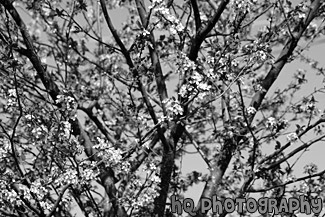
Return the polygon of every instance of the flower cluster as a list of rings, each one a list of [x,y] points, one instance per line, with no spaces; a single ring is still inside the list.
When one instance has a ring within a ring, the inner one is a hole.
[[[62,140],[69,140],[70,136],[71,128],[71,123],[70,125],[69,121],[63,121],[61,122],[60,123],[60,129],[59,138]]]
[[[250,116],[255,114],[256,113],[256,109],[253,107],[251,106],[246,109],[247,110],[247,114]]]
[[[30,201],[33,199],[32,194],[36,197],[39,202],[40,205],[45,212],[49,212],[52,208],[53,206],[51,202],[46,199],[46,197],[49,193],[49,190],[42,185],[40,181],[36,181],[32,183],[30,189],[23,185],[19,186],[21,187],[19,188],[22,193],[22,195],[26,200]]]
[[[58,186],[63,186],[68,184],[77,185],[78,185],[78,178],[77,171],[72,169],[68,169],[67,171],[62,174],[55,180],[55,184]]]
[[[8,140],[3,138],[0,138],[0,145],[1,143],[0,150],[0,159],[3,160],[7,158],[5,157],[9,154],[10,150],[10,144]]]
[[[7,103],[6,108],[10,111],[15,109],[18,105],[17,96],[16,89],[10,89],[8,90],[7,99]]]
[[[270,117],[267,119],[266,126],[267,128],[272,129],[276,127],[276,123],[277,123],[274,117]]]
[[[291,133],[287,135],[287,140],[290,142],[294,142],[298,140],[298,135],[295,133]]]
[[[258,39],[251,43],[247,44],[242,47],[241,50],[244,54],[249,54],[250,56],[250,61],[252,61],[261,64],[259,63],[263,63],[271,57],[272,57],[270,53],[271,53],[271,49],[269,44],[263,42]]]
[[[304,173],[307,174],[311,175],[316,173],[318,170],[318,168],[316,164],[312,163],[309,164],[305,166],[304,167]]]
[[[174,35],[175,35],[184,31],[185,28],[184,27],[180,20],[178,19],[170,13],[169,9],[166,6],[165,1],[161,0],[154,0],[149,8],[150,10],[152,9],[153,10],[153,14],[160,20],[160,23],[158,23],[158,27],[166,20],[169,25],[169,31]]]
[[[213,69],[207,71],[206,73],[202,71],[200,74],[197,70],[201,66],[198,66],[192,61],[183,53],[180,53],[177,65],[178,65],[178,69],[177,72],[182,76],[187,73],[188,77],[187,82],[180,87],[178,94],[183,98],[187,97],[191,95],[198,95],[198,99],[202,99],[208,94],[212,87],[210,84],[208,84],[207,78],[211,79],[215,79],[216,78],[216,74],[213,70]]]
[[[90,168],[86,168],[82,170],[81,175],[82,180],[81,183],[84,184],[88,184],[90,181],[95,180],[98,175],[99,174]]]
[[[273,131],[279,132],[281,130],[285,129],[288,125],[288,121],[283,119],[279,120],[277,120],[273,117],[269,117],[266,122],[266,127],[269,129]]]
[[[37,139],[41,139],[48,134],[48,131],[45,125],[42,125],[32,128],[32,131],[31,132],[33,136]]]
[[[64,172],[60,172],[56,170],[55,169],[52,173],[56,174],[55,176],[57,177],[54,182],[57,187],[60,187],[68,185],[74,185],[74,187],[79,188],[86,185],[89,185],[92,180],[96,180],[97,177],[99,173],[98,172],[95,168],[95,162],[92,163],[88,161],[84,161],[79,164],[78,171],[74,168],[69,168]]]
[[[295,175],[289,174],[285,180],[285,182],[295,181],[296,180],[296,176]]]
[[[181,76],[182,75],[187,72],[191,72],[196,70],[197,68],[195,62],[190,60],[185,53],[181,52],[178,57],[177,62],[178,69],[177,70],[177,74],[178,72]]]
[[[179,102],[175,99],[173,98],[169,98],[171,99],[164,100],[163,102],[165,105],[166,109],[168,113],[168,117],[170,118],[174,118],[172,117],[179,115],[183,115],[184,110],[183,109],[183,108]]]
[[[3,181],[0,181],[0,186],[4,186],[1,189],[0,200],[0,204],[9,204],[13,207],[17,205],[19,205],[18,206],[22,204],[22,202],[19,196],[16,191],[12,190],[14,189],[9,190],[6,188]]]
[[[114,168],[116,174],[122,173],[124,174],[129,172],[130,167],[130,163],[124,160],[123,159],[122,154],[122,150],[116,148],[112,145],[104,140],[105,139],[98,138],[98,144],[93,147],[98,151],[97,154],[104,161],[107,166]]]
[[[135,211],[136,214],[141,208],[145,208],[152,209],[154,200],[159,194],[159,189],[161,189],[157,186],[159,185],[161,181],[157,173],[157,168],[155,164],[156,163],[151,162],[144,166],[143,171],[146,172],[146,180],[142,181],[139,177],[133,177],[130,183],[131,183],[126,194],[124,198],[121,199],[121,203],[126,207],[132,207]]]
[[[76,101],[73,97],[66,95],[58,95],[57,97],[56,104],[60,104],[61,106],[61,110],[65,112],[66,118],[70,118],[74,120],[76,118],[77,112],[77,106],[78,106]]]
[[[250,12],[252,6],[257,3],[257,0],[234,0],[230,3],[232,4],[232,8],[236,11],[234,12],[241,12],[242,14],[243,10],[245,12]]]

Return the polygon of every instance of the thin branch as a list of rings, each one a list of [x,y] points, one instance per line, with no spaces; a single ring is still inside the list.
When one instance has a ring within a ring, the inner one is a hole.
[[[0,209],[0,213],[5,216],[14,217],[19,217],[19,216],[8,212],[4,210]]]
[[[274,6],[273,2],[271,5],[269,5],[266,9],[256,16],[249,21],[249,22],[242,26],[242,28],[245,28],[250,25],[256,20],[268,11]]]
[[[112,23],[110,18],[105,4],[105,0],[100,0],[101,5],[107,25],[111,32],[118,45],[119,45],[123,54],[126,59],[128,65],[132,71],[135,77],[144,101],[146,105],[150,115],[153,120],[154,124],[158,124],[158,119],[152,105],[150,101],[146,90],[142,83],[141,78],[133,63],[128,51],[125,47],[117,33],[117,32]],[[169,148],[169,144],[168,144],[167,140],[162,132],[161,128],[159,126],[158,130],[161,140],[164,145],[165,148]]]
[[[197,150],[201,156],[203,160],[204,160],[210,170],[212,168],[210,164],[210,161],[207,159],[205,155],[202,151],[197,143],[193,138],[191,134],[186,130],[188,129],[185,129],[184,132],[190,140],[191,142]]]
[[[292,144],[292,142],[287,142],[286,144],[276,151],[270,155],[261,160],[259,163],[261,165],[266,162],[272,159],[274,159]],[[300,138],[305,134],[315,127],[321,123],[325,122],[325,118],[324,117],[320,119],[313,124],[309,126],[303,131],[298,134],[298,138]]]
[[[280,7],[282,11],[281,11],[284,17],[285,21],[284,21],[287,26],[289,32],[291,37],[295,37],[293,35],[293,33],[291,29],[289,24],[289,20],[288,19],[285,11],[281,0],[278,0],[278,1],[280,5]]]
[[[148,46],[150,54],[151,60],[152,68],[155,74],[155,76],[157,87],[157,92],[158,92],[163,111],[164,115],[166,116],[167,114],[165,106],[163,102],[165,100],[168,98],[167,88],[165,82],[165,81],[162,70],[158,53],[155,39],[153,31],[151,31],[150,34],[150,40],[151,44],[152,45]],[[135,0],[136,3],[139,15],[144,29],[146,29],[148,25],[149,21],[149,15],[147,14],[143,0]]]
[[[94,115],[92,111],[92,107],[87,108],[83,107],[77,107],[82,111],[84,111],[87,115],[95,124],[98,128],[104,135],[108,141],[109,141],[113,144],[117,144],[116,143],[115,139],[111,136],[108,130],[104,124]]]
[[[34,48],[32,40],[29,34],[26,26],[17,11],[13,6],[11,0],[4,0],[0,2],[9,12],[15,21],[21,33],[27,48],[28,56],[27,56],[32,63],[43,84],[49,93],[54,102],[56,101],[57,97],[60,93],[60,91],[58,87],[49,74],[42,65],[40,59],[37,55]],[[75,136],[80,135],[79,139],[81,144],[85,147],[85,151],[88,157],[90,157],[96,160],[100,160],[94,154],[93,144],[87,134],[83,129],[80,122],[76,119],[71,123],[72,125],[73,133]],[[108,180],[114,180],[114,176],[112,176],[112,168],[101,168],[102,181],[101,183],[106,190],[115,190],[115,182],[107,181]],[[121,216],[126,216],[125,210],[122,207],[120,212]],[[39,214],[36,209],[31,206],[30,207],[35,213]],[[105,191],[110,195],[112,192]],[[123,45],[124,51],[127,51]],[[130,57],[127,61],[131,61]],[[102,3],[105,1],[101,1]],[[132,63],[132,61],[128,63]]]
[[[280,55],[273,65],[266,77],[262,83],[262,90],[258,92],[254,95],[250,105],[258,110],[263,101],[266,94],[270,88],[277,78],[285,64],[287,63],[289,58],[292,54],[297,45],[300,38],[307,27],[316,15],[317,12],[320,6],[320,0],[314,0],[311,7],[310,11],[303,25],[299,24],[294,28],[295,37],[289,38],[282,51]],[[237,143],[242,139],[242,136],[238,136],[233,139],[227,139],[223,145],[222,150],[218,159],[216,163],[213,167],[213,170],[209,179],[207,182],[201,197],[207,197],[211,198],[215,192],[225,172],[232,157],[232,153],[235,148]],[[243,185],[244,189],[242,189],[241,193],[245,192],[246,189],[250,184],[253,179],[253,175],[246,180]],[[198,47],[196,45],[191,48],[193,49],[192,58],[196,60]],[[196,217],[206,216],[206,213],[197,212]],[[255,115],[251,115],[249,119],[249,124],[254,120]],[[240,135],[243,135],[247,133],[247,129],[243,129]],[[199,209],[200,207],[200,203],[197,207]],[[221,4],[226,2],[223,1]]]
[[[18,196],[19,194],[19,197],[29,209],[33,212],[38,216],[43,216],[42,213],[43,213],[42,211],[38,211],[38,209],[32,205],[29,201],[24,198],[24,196],[20,195],[19,191],[20,193],[20,190],[18,184],[12,183],[11,186],[13,189],[17,194]]]
[[[53,207],[52,206],[52,211],[45,217],[50,217],[55,214],[56,209],[59,205],[65,192],[70,186],[72,184],[67,184],[61,191],[61,192],[58,197]]]
[[[188,56],[190,60],[195,61],[198,55],[198,53],[202,43],[208,34],[213,28],[216,24],[220,18],[227,5],[229,2],[229,0],[222,0],[216,12],[213,16],[208,22],[207,25],[198,32],[193,40]]]
[[[4,0],[0,2],[6,9],[10,13],[12,17],[15,21],[20,31],[27,49],[26,48],[26,52],[28,52],[28,57],[34,67],[38,73],[39,76],[45,87],[48,91],[54,101],[55,101],[58,94],[60,92],[58,86],[51,80],[51,76],[50,75],[45,69],[41,63],[41,62],[38,56],[35,51],[34,47],[32,43],[32,39],[27,29],[27,27],[21,18],[19,14],[15,8],[13,6],[11,1],[9,0]]]
[[[249,131],[252,136],[254,142],[253,146],[252,155],[251,170],[254,171],[256,156],[256,152],[259,144],[257,139],[254,134],[250,126],[250,124],[248,118],[246,114],[246,108],[244,102],[242,91],[240,83],[240,81],[237,82],[240,96],[242,108],[243,115],[245,120],[245,122]]]
[[[101,7],[106,21],[107,25],[111,32],[116,42],[120,48],[122,53],[126,59],[127,63],[131,69],[132,68],[134,67],[134,66],[130,56],[127,49],[126,48],[118,35],[118,34],[115,28],[114,27],[112,22],[109,16],[106,6],[105,0],[100,0]]]
[[[309,147],[313,144],[325,138],[325,135],[322,135],[318,137],[298,147],[292,151],[284,157],[267,167],[265,167],[259,170],[257,173],[260,173],[264,171],[270,170],[276,167],[282,163],[286,161],[290,158],[304,149],[308,148]]]
[[[279,56],[272,66],[269,72],[265,78],[262,82],[261,85],[263,89],[254,95],[250,105],[257,110],[260,106],[266,94],[277,78],[285,64],[286,64],[289,58],[292,54],[297,45],[300,38],[307,27],[314,18],[320,6],[320,0],[315,0],[312,4],[308,15],[305,20],[304,24],[299,23],[294,29],[294,37],[289,38],[281,52]],[[250,121],[252,121],[255,115],[252,115]]]
[[[325,174],[325,170],[324,170],[320,172],[315,174],[306,176],[296,179],[291,180],[284,183],[276,186],[272,186],[268,188],[262,188],[258,189],[250,188],[245,192],[253,193],[257,193],[266,192],[274,189],[279,187],[283,187],[287,185],[301,181],[312,178],[321,176]]]

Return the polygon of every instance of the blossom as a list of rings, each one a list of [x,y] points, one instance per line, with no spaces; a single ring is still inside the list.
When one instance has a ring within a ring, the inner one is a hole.
[[[250,115],[254,115],[256,113],[256,109],[253,107],[251,106],[247,108],[247,114]]]
[[[164,4],[164,0],[152,0],[152,4],[149,6],[149,10],[154,8],[155,7],[159,5]]]
[[[0,139],[0,145],[1,143],[0,150],[0,159],[5,159],[5,157],[10,153],[10,149],[11,150],[9,141],[6,139]]]
[[[318,170],[318,168],[316,164],[312,163],[309,164],[304,167],[304,173],[307,174],[307,173],[309,174],[313,174],[317,172]]]
[[[61,130],[60,137],[64,139],[69,139],[71,130],[71,123],[70,125],[69,121],[62,121],[61,124],[62,129]]]
[[[91,20],[94,19],[95,16],[93,15],[95,14],[94,10],[92,6],[88,6],[87,11],[87,18]]]
[[[302,20],[306,18],[306,14],[301,12],[299,13],[298,14],[298,18]]]
[[[15,88],[11,89],[8,90],[7,98],[8,96],[7,103],[6,107],[9,109],[9,108],[13,108],[17,106],[18,106],[17,97],[17,93]]]
[[[208,18],[204,13],[200,12],[200,17],[201,21],[205,22],[208,21]]]
[[[117,174],[122,173],[128,173],[131,166],[129,162],[124,160],[122,154],[124,153],[120,149],[113,147],[113,145],[105,141],[104,139],[98,138],[98,144],[93,147],[98,150],[97,155],[102,158],[102,159],[105,163],[107,166],[114,167],[115,171]]]
[[[26,116],[25,114],[25,119],[30,121],[36,118],[34,117],[36,116],[30,115],[32,114],[27,114]]]
[[[150,32],[148,30],[144,29],[142,33],[142,36],[145,37],[149,36],[150,34]]]
[[[287,140],[290,142],[294,142],[298,140],[298,135],[295,133],[291,133],[287,135]]]
[[[152,175],[150,179],[152,182],[157,183],[157,184],[161,182],[161,180],[159,176],[157,175]]]
[[[76,101],[73,97],[66,95],[58,95],[56,100],[55,103],[61,105],[61,110],[63,110],[67,118],[75,119],[76,117],[77,110],[77,106],[78,106]]]
[[[178,115],[182,115],[183,113],[183,109],[181,105],[178,101],[171,99],[165,101],[166,105],[166,109],[169,113],[170,116]]]
[[[289,174],[285,180],[285,182],[289,182],[297,180],[296,179],[295,175],[290,174],[290,176]]]
[[[234,0],[232,3],[233,9],[238,12],[246,11],[249,12],[252,6],[252,5],[256,3],[256,0]]]
[[[8,91],[8,95],[9,97],[13,97],[16,98],[17,97],[16,90],[17,89],[9,89]]]
[[[89,168],[84,169],[81,173],[81,176],[83,180],[87,182],[93,180],[97,177],[98,174],[91,169]]]
[[[37,139],[41,138],[42,137],[48,133],[48,131],[45,125],[40,125],[40,126],[33,128],[31,132],[35,137]]]
[[[266,123],[267,128],[273,129],[274,128],[275,128],[277,123],[275,118],[273,117],[269,117]]]
[[[61,186],[69,184],[77,185],[78,184],[78,180],[77,171],[72,169],[68,169],[67,171],[60,176],[59,177],[59,178],[55,180],[55,184],[58,186]]]
[[[257,61],[262,62],[263,62],[267,59],[267,55],[266,55],[265,51],[260,50],[258,51],[257,51],[255,56],[257,60]]]
[[[52,209],[53,205],[51,204],[47,201],[40,201],[40,203],[39,201],[40,205],[44,210],[49,211]]]

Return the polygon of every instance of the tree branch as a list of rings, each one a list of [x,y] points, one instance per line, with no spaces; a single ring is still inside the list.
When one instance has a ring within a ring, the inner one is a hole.
[[[213,28],[215,26],[224,10],[229,2],[229,0],[222,0],[218,8],[218,9],[214,15],[208,22],[208,23],[205,27],[200,29],[192,41],[192,46],[191,44],[190,50],[188,56],[190,60],[195,61],[198,55],[199,50],[202,43],[208,34]]]
[[[199,146],[193,138],[191,134],[187,131],[187,129],[184,130],[184,131],[187,136],[191,142],[197,150],[201,156],[203,160],[204,160],[207,165],[209,169],[213,169],[212,168],[210,164],[210,161],[207,159],[205,155],[202,151]]]
[[[321,175],[325,174],[325,170],[322,171],[318,173],[306,176],[296,179],[291,180],[284,183],[280,185],[274,186],[272,186],[268,188],[262,188],[258,189],[250,188],[245,192],[254,193],[260,193],[272,190],[279,187],[283,187],[287,185],[301,181],[308,179],[310,179],[316,177],[323,176]]]
[[[57,207],[58,207],[65,192],[70,186],[70,184],[67,185],[63,188],[56,201],[53,207],[52,206],[52,211],[45,217],[52,217],[50,216],[54,215],[55,212]]]
[[[46,71],[41,62],[35,51],[33,44],[32,39],[29,33],[25,24],[22,20],[19,14],[12,4],[10,0],[4,0],[0,2],[11,15],[12,17],[16,23],[22,35],[25,44],[27,48],[25,52],[28,53],[28,57],[31,62],[33,66],[36,70],[43,84],[48,91],[53,100],[55,101],[58,94],[60,92],[58,86],[53,82],[52,82],[50,74]]]
[[[263,89],[254,95],[250,105],[257,110],[260,106],[266,94],[270,88],[277,78],[285,64],[287,63],[288,59],[292,54],[297,45],[299,40],[303,33],[310,23],[314,18],[320,6],[320,0],[315,0],[312,4],[308,15],[303,23],[297,24],[293,31],[292,36],[288,40],[281,52],[279,56],[275,62],[267,75],[263,81],[261,85]],[[255,116],[251,116],[251,122]]]
[[[156,43],[155,38],[153,32],[150,32],[150,38],[151,46],[148,46],[150,54],[152,66],[155,76],[157,87],[158,94],[160,98],[160,100],[163,110],[163,112],[165,116],[167,115],[165,106],[163,102],[164,100],[168,98],[167,90],[159,58],[156,46]],[[136,3],[138,11],[142,24],[143,28],[146,29],[148,25],[149,20],[148,18],[148,14],[146,11],[145,6],[143,0],[135,0]]]
[[[49,93],[55,104],[57,97],[61,92],[58,87],[49,74],[42,65],[40,60],[35,51],[32,40],[28,32],[27,28],[25,24],[22,20],[16,9],[13,6],[11,0],[4,0],[0,2],[11,15],[15,21],[22,35],[25,44],[27,48],[26,51],[27,56],[31,62],[42,82],[45,87]],[[81,125],[79,121],[76,119],[70,122],[72,122],[73,135],[77,136],[80,135],[79,139],[84,146],[87,156],[96,159],[94,154],[93,145],[85,131],[83,130]],[[106,190],[115,190],[115,185],[111,182],[107,182],[107,179],[114,180],[114,177],[110,177],[112,169],[110,168],[101,168],[102,174],[106,176],[101,179],[102,180],[101,184],[105,187]],[[120,216],[127,216],[123,208],[119,208],[120,212]],[[106,192],[109,194],[112,192]]]
[[[79,107],[80,110],[84,111],[87,115],[95,124],[102,133],[103,133],[107,140],[113,144],[117,144],[116,143],[115,139],[111,136],[108,130],[104,124],[94,115],[92,111],[92,107],[88,108],[83,107]],[[96,101],[95,103],[97,103]]]
[[[126,48],[118,35],[116,30],[114,27],[110,18],[105,4],[105,0],[100,0],[101,7],[106,21],[107,25],[113,36],[116,42],[120,48],[122,53],[126,59],[127,63],[131,69],[132,68],[134,67],[134,66],[130,56]]]
[[[298,147],[292,151],[284,157],[267,167],[260,169],[261,170],[256,173],[258,174],[264,171],[271,170],[292,157],[296,154],[303,150],[303,149],[307,149],[309,147],[313,144],[325,138],[325,135],[322,135]]]
[[[309,13],[303,24],[298,24],[294,29],[294,33],[295,37],[290,38],[287,42],[280,55],[273,65],[265,79],[264,79],[262,84],[263,90],[255,94],[252,100],[250,105],[254,107],[257,111],[258,110],[266,94],[280,73],[285,64],[287,63],[288,59],[292,54],[300,38],[307,27],[313,19],[315,17],[316,13],[320,6],[320,0],[314,0]],[[204,197],[211,198],[213,194],[215,194],[218,186],[229,164],[232,157],[232,154],[235,149],[237,143],[242,139],[241,136],[237,136],[236,138],[226,140],[223,146],[219,156],[215,165],[213,165],[213,170],[211,171],[211,175],[209,179],[206,183],[204,190],[202,194],[201,199]],[[247,179],[244,184],[244,188],[248,187],[253,179],[253,175]],[[244,130],[239,134],[243,135],[247,133],[247,129],[242,129]],[[204,216],[207,214],[198,212],[196,216]],[[249,120],[250,124],[253,120],[255,115],[252,115]],[[246,189],[242,189],[241,194],[246,191]],[[195,52],[191,56],[196,58]],[[199,211],[200,203],[197,208]],[[222,216],[227,215],[224,212]]]
[[[153,120],[154,124],[158,124],[158,119],[151,103],[145,88],[142,83],[141,78],[133,63],[128,51],[125,47],[117,33],[112,23],[110,18],[105,4],[105,0],[100,0],[101,5],[104,15],[105,19],[107,23],[108,27],[113,35],[114,38],[121,49],[123,54],[126,59],[128,65],[132,71],[135,78],[136,78],[137,84],[141,93],[150,115]],[[165,137],[161,127],[158,127],[158,132],[161,140],[165,148],[169,148],[169,144],[166,138]]]
[[[199,11],[197,1],[195,0],[191,0],[191,4],[194,12],[194,16],[196,28],[196,32],[198,32],[201,27],[201,20]]]
[[[261,165],[266,162],[277,157],[280,154],[291,145],[292,142],[287,142],[286,144],[276,151],[274,152],[270,155],[261,160],[259,163]],[[321,118],[313,124],[309,126],[303,131],[298,134],[298,138],[300,138],[305,134],[315,127],[321,123],[325,122],[325,118]]]

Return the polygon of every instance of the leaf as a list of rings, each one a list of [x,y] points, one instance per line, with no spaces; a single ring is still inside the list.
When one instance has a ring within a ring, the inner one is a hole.
[[[57,16],[61,17],[63,14],[64,10],[62,9],[63,10],[59,10],[58,8],[54,9],[56,10]]]
[[[82,0],[78,0],[79,6],[80,9],[86,11],[87,11],[87,4]]]
[[[276,141],[275,151],[276,150],[277,150],[281,148],[281,143],[278,141]]]

